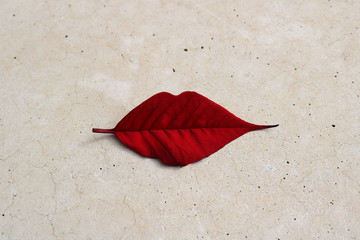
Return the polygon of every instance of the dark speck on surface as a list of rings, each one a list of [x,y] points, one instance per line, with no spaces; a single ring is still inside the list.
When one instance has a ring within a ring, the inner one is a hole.
[[[176,69],[172,68],[173,72],[175,72],[175,70]]]
[[[201,49],[204,49],[203,45],[202,47],[201,45]]]
[[[335,127],[334,123],[332,126],[333,127]]]
[[[65,35],[65,38],[68,38],[68,35]]]
[[[185,52],[189,50],[185,48],[184,50]]]

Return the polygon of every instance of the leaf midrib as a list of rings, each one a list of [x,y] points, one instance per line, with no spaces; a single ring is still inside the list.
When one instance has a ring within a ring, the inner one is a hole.
[[[251,129],[258,129],[256,128],[262,129],[262,126],[256,127],[258,126],[253,126],[248,127],[248,126],[246,127],[205,127],[187,128],[171,128],[155,129],[151,129],[133,130],[119,130],[113,129],[114,132],[132,132],[149,131],[156,131],[173,130],[188,130],[205,129],[242,129],[246,128]],[[266,128],[265,126],[264,128]]]

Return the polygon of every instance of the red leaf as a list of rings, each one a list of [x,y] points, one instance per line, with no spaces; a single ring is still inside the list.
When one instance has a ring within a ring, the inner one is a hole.
[[[205,97],[195,92],[184,92],[177,96],[171,94],[166,92],[162,92],[153,96],[134,109],[119,122],[114,129],[100,129],[94,128],[92,132],[103,133],[113,133],[127,146],[145,157],[156,158],[160,159],[165,164],[175,166],[183,166],[200,160],[212,154],[233,140],[250,131],[279,126],[277,125],[255,125],[244,121],[232,114],[224,108]]]

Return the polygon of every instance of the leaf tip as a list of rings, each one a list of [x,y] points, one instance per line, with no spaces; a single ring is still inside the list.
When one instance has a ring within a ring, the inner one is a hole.
[[[274,124],[276,125],[270,125],[266,127],[268,128],[273,128],[279,126],[279,124]]]

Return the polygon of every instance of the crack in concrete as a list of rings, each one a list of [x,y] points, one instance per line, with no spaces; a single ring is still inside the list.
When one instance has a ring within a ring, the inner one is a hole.
[[[137,221],[134,209],[131,207],[130,206],[126,201],[126,196],[125,194],[122,202],[126,207],[127,205],[127,208],[131,211],[133,216],[134,222],[133,224],[136,225]]]

